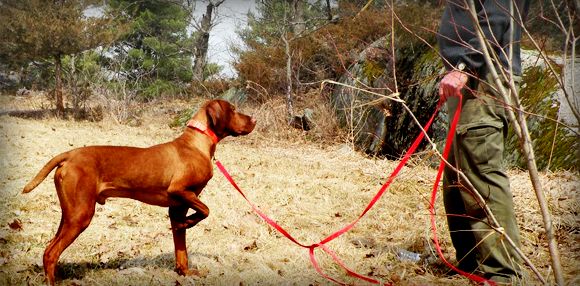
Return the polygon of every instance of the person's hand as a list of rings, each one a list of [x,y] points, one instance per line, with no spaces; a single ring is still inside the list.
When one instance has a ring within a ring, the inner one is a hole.
[[[439,105],[442,105],[449,97],[453,96],[457,96],[465,86],[468,80],[468,76],[466,73],[459,71],[455,70],[446,74],[443,78],[440,83],[439,90],[439,94],[440,98],[439,101]]]

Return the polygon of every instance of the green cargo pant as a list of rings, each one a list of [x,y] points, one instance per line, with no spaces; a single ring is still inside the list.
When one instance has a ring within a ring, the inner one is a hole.
[[[502,169],[504,142],[508,127],[504,108],[487,84],[481,83],[475,92],[464,92],[462,109],[449,162],[464,172],[466,176],[487,204],[506,234],[520,247],[519,232],[514,212],[512,195],[507,175]],[[463,186],[457,174],[449,168],[445,168],[443,196],[451,238],[455,248],[459,269],[468,272],[474,272],[501,283],[510,283],[513,279],[521,276],[521,259],[508,242],[489,227],[492,223],[470,190]],[[450,123],[457,107],[458,98],[448,98]]]

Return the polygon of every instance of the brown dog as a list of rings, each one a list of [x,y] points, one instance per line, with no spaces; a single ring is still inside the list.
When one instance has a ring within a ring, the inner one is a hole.
[[[89,224],[94,214],[96,202],[103,205],[108,197],[122,197],[135,199],[145,203],[169,208],[169,213],[175,248],[176,272],[182,275],[195,274],[188,267],[186,244],[186,229],[192,227],[209,215],[209,209],[197,197],[213,175],[212,160],[218,140],[228,136],[246,135],[254,129],[257,120],[249,116],[236,112],[235,107],[226,101],[214,100],[208,102],[193,116],[183,134],[173,141],[147,148],[111,146],[92,146],[75,149],[58,155],[50,160],[23,190],[23,194],[30,192],[44,180],[52,170],[56,168],[54,180],[62,211],[60,226],[55,236],[46,248],[43,259],[44,269],[48,283],[53,285],[55,281],[55,268],[60,255],[78,236]],[[189,208],[195,210],[194,214],[186,216]]]

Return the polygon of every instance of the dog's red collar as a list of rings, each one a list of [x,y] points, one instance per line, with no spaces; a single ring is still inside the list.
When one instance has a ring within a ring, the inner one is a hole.
[[[208,136],[216,145],[219,141],[219,139],[215,133],[205,125],[199,121],[195,120],[192,119],[187,122],[187,127],[194,129]]]

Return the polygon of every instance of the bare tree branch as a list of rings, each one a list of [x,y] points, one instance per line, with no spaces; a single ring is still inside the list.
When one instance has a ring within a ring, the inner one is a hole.
[[[564,281],[562,271],[559,253],[555,237],[552,220],[544,194],[542,185],[540,181],[531,141],[525,117],[522,112],[514,114],[512,110],[507,109],[508,116],[518,136],[524,154],[527,159],[526,161],[530,178],[536,194],[541,209],[547,236],[549,248],[552,260],[552,266],[557,285],[564,285]],[[512,102],[518,110],[524,110],[520,103],[512,75],[503,73],[504,78],[504,82],[509,83],[509,90],[506,89],[492,61],[492,57],[493,49],[489,49],[489,41],[485,37],[481,27],[479,24],[474,2],[473,0],[468,0],[469,8],[473,23],[476,28],[476,35],[480,43],[486,64],[491,74],[496,87],[500,94],[506,102]],[[515,16],[513,2],[509,0],[510,4],[510,15]],[[518,11],[519,19],[521,23],[521,16]]]

